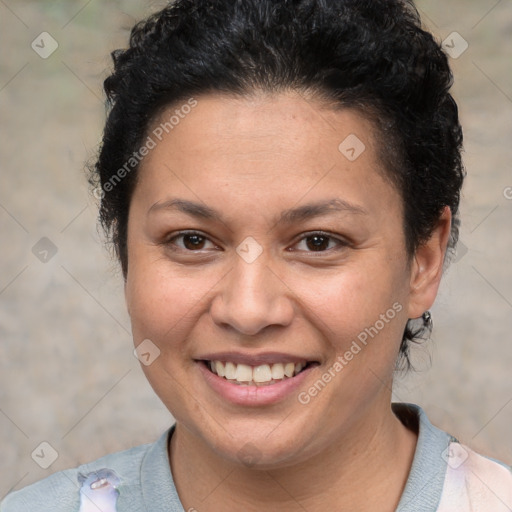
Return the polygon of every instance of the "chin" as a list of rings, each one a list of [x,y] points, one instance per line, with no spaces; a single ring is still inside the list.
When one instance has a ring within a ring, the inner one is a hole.
[[[309,452],[314,451],[314,433],[308,432],[305,426],[297,425],[287,426],[282,423],[283,417],[276,421],[259,421],[254,416],[222,423],[218,423],[214,419],[206,429],[194,427],[192,429],[213,452],[234,464],[239,465],[252,469],[275,469],[298,463],[307,458]]]

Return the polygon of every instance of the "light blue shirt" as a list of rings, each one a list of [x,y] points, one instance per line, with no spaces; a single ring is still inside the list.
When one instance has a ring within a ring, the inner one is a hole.
[[[167,449],[168,442],[174,431],[174,424],[156,442],[109,455],[77,468],[58,472],[21,490],[10,493],[0,504],[0,512],[78,512],[89,510],[81,502],[84,478],[92,474],[115,475],[115,485],[111,489],[106,478],[106,488],[117,501],[117,512],[185,512],[177,493],[171,472]],[[458,444],[456,439],[432,425],[422,409],[416,405],[393,403],[393,410],[403,423],[418,431],[419,436],[412,467],[396,512],[434,512],[441,509],[456,512],[465,512],[466,508],[462,507],[462,498],[471,502],[471,489],[467,485],[468,479],[458,466],[463,467],[461,455],[471,451]],[[509,484],[512,494],[512,469],[505,465],[471,452],[470,460],[485,461],[493,472],[493,479],[501,479],[504,491],[500,488],[498,495],[505,511],[509,511],[507,499],[511,499],[506,490]],[[485,512],[496,509],[471,507],[470,509]],[[448,503],[460,503],[461,507],[452,508]],[[460,476],[465,483],[460,487]]]

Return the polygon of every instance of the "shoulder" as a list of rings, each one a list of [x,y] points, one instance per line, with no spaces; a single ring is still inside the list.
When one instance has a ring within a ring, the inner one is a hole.
[[[456,510],[463,512],[485,512],[491,510],[495,512],[509,512],[512,508],[512,468],[502,463],[479,454],[467,446],[452,440],[446,452],[446,459],[447,465],[441,501],[437,512],[449,512]]]
[[[61,471],[22,489],[8,494],[0,505],[0,512],[68,512],[81,510],[81,486],[87,475],[96,474],[100,475],[104,474],[106,468],[115,474],[123,485],[132,490],[140,489],[140,468],[145,455],[153,444],[146,444],[123,451],[111,454],[73,469]]]
[[[449,434],[431,424],[424,410],[415,404],[401,403],[392,403],[393,410],[405,426],[418,433],[418,440],[410,473],[397,510],[405,512],[431,510],[438,512],[512,512],[512,469],[502,463],[479,454]]]

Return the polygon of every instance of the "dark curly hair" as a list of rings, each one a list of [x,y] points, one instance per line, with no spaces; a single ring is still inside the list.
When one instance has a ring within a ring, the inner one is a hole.
[[[133,157],[144,141],[152,122],[169,105],[211,92],[247,96],[257,91],[274,92],[289,90],[312,93],[334,108],[354,108],[375,124],[380,155],[388,177],[402,194],[404,210],[404,228],[407,251],[411,258],[418,246],[429,238],[445,206],[450,207],[454,220],[447,254],[453,254],[458,238],[458,213],[460,192],[465,174],[461,160],[462,136],[456,104],[449,92],[453,79],[446,55],[431,33],[422,29],[419,15],[411,0],[177,0],[133,27],[128,48],[113,51],[114,71],[103,83],[107,98],[108,115],[98,158],[92,166],[89,180],[101,197],[100,222],[120,262],[125,280],[127,273],[127,224],[130,201],[136,183],[138,162]],[[432,328],[428,317],[407,322],[400,348],[399,365],[410,367],[409,342],[421,339]]]

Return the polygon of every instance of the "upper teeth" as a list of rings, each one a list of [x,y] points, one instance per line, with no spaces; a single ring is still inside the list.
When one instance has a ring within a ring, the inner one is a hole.
[[[306,366],[306,362],[295,363],[291,362],[287,363],[265,364],[253,367],[245,364],[236,364],[231,362],[209,361],[209,366],[212,371],[221,377],[239,382],[260,383],[265,383],[292,377],[300,372]]]

